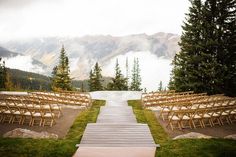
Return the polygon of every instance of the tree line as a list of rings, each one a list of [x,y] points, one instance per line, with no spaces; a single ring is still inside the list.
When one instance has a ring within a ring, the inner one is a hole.
[[[98,61],[91,70],[89,74],[88,86],[90,91],[112,90],[128,90],[141,91],[141,78],[140,71],[139,62],[138,58],[135,58],[134,61],[132,72],[131,83],[128,82],[129,78],[128,74],[127,73],[126,77],[122,74],[118,60],[119,59],[116,60],[115,71],[115,76],[111,78],[111,81],[106,85],[108,86],[104,87],[104,79],[102,75],[102,70],[100,65],[99,67]],[[57,91],[68,90],[75,90],[72,86],[72,80],[70,77],[69,59],[68,58],[64,47],[63,45],[60,53],[60,57],[58,65],[53,68],[51,80],[52,80],[51,86],[52,90]],[[128,62],[126,62],[126,68],[128,68]],[[81,86],[83,92],[83,83]]]
[[[141,84],[141,80],[139,64],[138,58],[134,58],[134,63],[132,72],[131,82],[129,86],[129,75],[126,73],[126,77],[122,74],[118,60],[116,60],[115,72],[115,76],[110,78],[108,77],[103,77],[101,73],[103,71],[97,62],[92,70],[91,68],[88,80],[82,81],[76,81],[71,78],[70,75],[69,59],[66,53],[64,46],[61,47],[60,53],[59,60],[58,64],[54,67],[52,71],[51,76],[46,76],[29,72],[13,69],[9,69],[5,67],[5,63],[0,57],[0,90],[30,90],[51,91],[49,90],[56,91],[66,91],[79,90],[83,92],[86,91],[112,90],[143,90],[140,88]],[[81,88],[79,89],[75,88],[76,86]],[[127,64],[128,67],[128,61]]]
[[[104,80],[102,74],[101,75],[102,70],[97,61],[93,69],[91,69],[89,77],[89,87],[90,91],[112,90],[116,91],[123,90],[127,91],[128,90],[137,91],[141,91],[141,78],[139,64],[138,58],[135,58],[134,61],[132,73],[131,82],[129,86],[128,64],[128,60],[126,60],[126,77],[122,74],[119,63],[118,59],[116,59],[115,70],[115,75],[107,85],[105,88],[103,85],[102,86]]]
[[[188,15],[186,13],[186,19],[182,27],[183,28],[183,32],[181,36],[181,40],[179,43],[181,50],[178,54],[176,54],[172,63],[174,67],[172,71],[171,79],[169,84],[169,88],[179,91],[187,91],[192,90],[196,92],[206,92],[209,94],[223,93],[230,96],[236,96],[236,0],[190,0],[191,4]]]

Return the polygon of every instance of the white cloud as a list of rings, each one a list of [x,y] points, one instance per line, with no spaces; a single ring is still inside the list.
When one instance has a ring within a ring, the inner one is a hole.
[[[129,73],[131,76],[131,72],[133,65],[133,59],[135,58],[139,58],[139,62],[141,71],[142,83],[142,88],[147,88],[148,91],[155,91],[158,89],[159,83],[161,80],[163,83],[163,87],[167,87],[170,77],[170,73],[172,68],[170,64],[171,64],[171,60],[166,59],[162,58],[159,58],[155,55],[148,51],[144,52],[138,51],[140,52],[131,52],[124,54],[126,55],[121,55],[117,56],[109,61],[109,62],[102,67],[104,76],[111,76],[112,73],[114,77],[114,69],[116,61],[116,57],[119,61],[119,64],[121,68],[123,74],[126,75],[125,65],[126,61],[127,56],[128,57],[129,63]]]
[[[122,35],[142,33],[152,34],[160,31],[181,34],[181,25],[187,11],[189,4],[187,0],[140,0],[54,0],[50,1],[44,0],[36,0],[28,4],[28,0],[25,0],[25,5],[17,3],[12,1],[8,3],[6,8],[0,6],[0,18],[1,24],[0,28],[1,40],[5,39],[34,37],[45,36],[80,36],[88,34],[94,35],[95,34],[108,34],[120,36]],[[12,4],[12,8],[8,6]]]
[[[33,59],[29,56],[21,56],[19,55],[14,57],[8,58],[3,58],[3,60],[5,60],[6,67],[8,67],[12,69],[17,69],[29,72],[40,73],[45,73],[45,68],[44,70],[41,66],[34,64],[33,63]]]

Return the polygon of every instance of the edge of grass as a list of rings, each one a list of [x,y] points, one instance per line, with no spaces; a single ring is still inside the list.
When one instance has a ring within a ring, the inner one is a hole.
[[[178,157],[229,157],[236,156],[236,140],[224,139],[220,138],[206,139],[184,139],[172,140],[165,131],[160,124],[157,119],[155,115],[151,110],[143,109],[140,100],[129,100],[128,105],[133,107],[133,111],[136,117],[138,123],[145,123],[149,125],[150,130],[155,142],[161,145],[161,147],[157,149],[156,148],[156,152],[155,156],[158,157],[173,157],[171,156]]]
[[[164,142],[169,140],[170,139],[168,135],[157,120],[154,114],[151,110],[147,110],[142,108],[141,101],[139,100],[128,100],[128,105],[132,107],[138,123],[144,123],[148,124],[149,127],[152,135],[154,139],[154,141],[158,144],[162,144]]]
[[[0,156],[15,157],[15,156],[20,157],[47,157],[51,156],[62,157],[70,157],[75,153],[76,149],[75,144],[79,144],[82,136],[86,127],[88,123],[95,123],[97,119],[100,109],[101,106],[105,105],[105,101],[103,100],[94,100],[92,106],[87,110],[81,111],[81,112],[76,118],[73,124],[70,128],[67,134],[64,139],[57,139],[59,140],[51,139],[33,139],[27,138],[29,139],[17,138],[4,138],[0,137]]]

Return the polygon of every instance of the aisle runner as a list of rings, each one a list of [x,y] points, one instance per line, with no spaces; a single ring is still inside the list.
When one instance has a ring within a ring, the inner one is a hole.
[[[106,100],[106,105],[102,107],[96,123],[92,123],[88,124],[86,128],[80,144],[78,149],[73,157],[138,157],[154,157],[156,148],[156,145],[153,139],[147,124],[141,124],[137,123],[135,116],[133,113],[132,107],[128,106],[127,100],[132,99],[140,99],[142,93],[138,92],[115,92],[113,91],[109,92],[103,91],[105,92],[95,92],[91,93],[93,99],[101,99]]]

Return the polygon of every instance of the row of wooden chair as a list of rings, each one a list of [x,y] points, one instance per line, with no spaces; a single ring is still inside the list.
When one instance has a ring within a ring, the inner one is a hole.
[[[166,103],[182,102],[189,101],[195,101],[200,100],[207,97],[208,96],[202,95],[192,95],[190,96],[184,96],[174,97],[166,99],[149,100],[145,101],[145,100],[142,102],[143,106],[144,107],[159,106]]]
[[[193,91],[181,92],[176,92],[173,90],[169,90],[171,91],[157,92],[143,93],[142,93],[141,97],[144,98],[160,97],[172,96],[179,95],[187,95],[195,93]]]
[[[176,92],[175,95],[162,96],[156,97],[142,97],[142,103],[143,107],[151,107],[160,106],[161,104],[170,103],[179,102],[192,101],[213,100],[224,99],[229,97],[227,97],[221,94],[214,95],[210,97],[206,95],[208,94],[206,93],[199,93],[195,94],[195,93],[182,94],[178,95]]]
[[[168,114],[168,121],[167,128],[169,125],[173,131],[174,128],[178,128],[180,129],[189,127],[190,128],[195,128],[199,126],[202,128],[206,127],[208,125],[212,127],[216,125],[218,125],[222,126],[226,121],[228,124],[232,124],[235,121],[236,117],[236,100],[230,102],[232,103],[227,105],[226,104],[225,102],[225,106],[223,102],[221,106],[216,106],[212,104],[208,106],[204,107],[200,105],[196,109],[195,107],[174,109],[170,112]],[[173,126],[175,125],[176,127]]]
[[[163,119],[168,121],[168,127],[170,126],[172,130],[175,128],[181,129],[186,127],[195,128],[199,126],[203,128],[206,126],[223,125],[226,121],[229,125],[234,122],[236,118],[236,98],[227,97],[221,94],[209,96],[205,93],[201,93],[197,94],[190,92],[179,93],[173,92],[174,93],[160,94],[154,94],[144,95],[142,98],[142,103],[144,108],[152,109],[152,110],[156,109],[160,110],[159,117]]]
[[[67,94],[61,93],[50,93],[34,92],[35,93],[30,93],[30,96],[41,100],[45,100],[61,104],[62,105],[72,105],[81,106],[81,108],[89,108],[91,105],[91,98],[89,94],[88,93],[78,94],[71,94],[65,93]]]
[[[60,111],[57,107],[56,109],[52,104],[46,102],[38,101],[28,100],[24,98],[20,100],[18,98],[16,99],[10,99],[5,97],[2,99],[1,97],[0,102],[0,120],[3,124],[3,122],[13,123],[17,122],[19,124],[23,124],[27,123],[31,126],[35,125],[35,123],[40,125],[38,126],[44,126],[48,124],[52,126],[55,122],[56,115],[59,115]]]
[[[172,111],[185,110],[190,110],[188,109],[194,110],[207,108],[224,107],[235,105],[236,101],[235,99],[232,99],[228,98],[230,99],[215,100],[204,102],[185,102],[171,103],[161,106],[160,115],[159,115],[164,121],[166,116],[167,118]]]
[[[27,95],[14,95],[0,94],[0,122],[16,123],[23,124],[28,123],[31,127],[36,123],[42,126],[49,124],[51,127],[56,121],[54,120],[62,115],[61,105],[75,105],[80,106],[84,109],[90,107],[91,103],[91,96],[87,93],[63,93],[43,92],[34,92]]]

